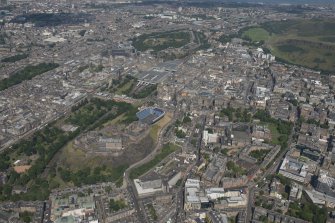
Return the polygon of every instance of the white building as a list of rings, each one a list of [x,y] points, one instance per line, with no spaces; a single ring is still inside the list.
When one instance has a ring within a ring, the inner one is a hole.
[[[220,194],[218,198],[220,198],[219,200],[219,204],[216,204],[218,208],[233,208],[244,207],[247,205],[248,199],[246,195],[247,194],[242,193],[242,191],[238,190],[228,190],[230,191],[225,191],[225,192]],[[208,194],[207,195],[208,197]]]
[[[302,192],[303,188],[302,185],[296,184],[298,183],[293,182],[290,190],[289,199],[292,200],[300,200],[302,196]]]
[[[225,194],[224,188],[208,188],[210,189],[206,189],[206,194],[208,198],[208,199],[213,200],[219,199],[220,198],[225,197],[226,192]]]
[[[187,179],[187,181],[185,183],[185,188],[191,187],[195,187],[199,189],[200,189],[200,181],[196,179]]]
[[[200,185],[200,181],[195,179],[187,179],[186,183],[185,184],[185,202],[184,209],[187,210],[194,210],[201,209],[202,204],[209,203],[209,201],[205,194],[201,189]]]
[[[279,170],[279,173],[286,177],[296,181],[301,182],[303,183],[305,180],[307,175],[308,165],[297,160],[286,156],[282,163]]]
[[[66,41],[67,40],[61,37],[51,36],[53,37],[50,37],[46,39],[44,39],[44,42],[49,43],[58,43]]]
[[[152,195],[158,192],[162,192],[164,187],[162,183],[162,180],[160,179],[149,181],[142,181],[138,179],[134,179],[134,183],[139,197],[143,197]]]
[[[246,206],[247,204],[247,199],[246,195],[242,194],[239,195],[241,196],[235,196],[227,198],[228,207],[232,208]]]
[[[306,193],[313,203],[317,205],[324,205],[331,208],[335,208],[335,198],[333,197],[317,191],[313,189],[311,190],[305,190]]]
[[[206,145],[212,143],[217,143],[218,139],[218,134],[216,133],[210,133],[206,130],[204,130],[203,133],[203,141],[205,144]]]
[[[168,183],[168,185],[170,188],[174,186],[178,181],[179,180],[182,178],[182,174],[183,173],[179,172],[177,173],[171,177],[167,183]]]

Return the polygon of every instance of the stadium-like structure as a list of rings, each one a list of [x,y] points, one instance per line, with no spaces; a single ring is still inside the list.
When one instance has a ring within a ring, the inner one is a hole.
[[[165,113],[166,112],[161,109],[156,107],[147,107],[149,108],[144,108],[144,109],[136,113],[136,115],[140,122],[148,124],[152,124],[156,122],[162,118],[164,117]]]

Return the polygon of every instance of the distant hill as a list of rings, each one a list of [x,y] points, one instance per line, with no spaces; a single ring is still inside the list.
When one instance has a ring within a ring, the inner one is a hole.
[[[335,1],[333,0],[221,0],[224,2],[235,2],[252,3],[269,3],[286,4],[326,4],[324,3],[328,4],[330,3],[335,4]]]
[[[261,3],[268,4],[293,4],[297,5],[304,4],[319,4],[317,5],[324,4],[335,4],[335,0],[142,0],[142,2],[196,2],[207,3],[205,2],[211,3],[215,2],[230,3],[248,3],[255,4],[253,3],[263,4]]]

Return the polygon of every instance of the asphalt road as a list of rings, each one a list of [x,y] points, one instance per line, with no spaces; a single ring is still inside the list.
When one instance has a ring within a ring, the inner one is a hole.
[[[252,209],[254,206],[254,195],[258,188],[256,188],[256,184],[257,185],[263,181],[263,179],[275,173],[279,167],[280,163],[281,165],[282,160],[289,149],[289,147],[292,144],[293,137],[295,126],[295,124],[292,129],[292,131],[289,137],[288,144],[287,142],[288,147],[288,148],[287,148],[280,152],[279,156],[274,160],[274,165],[267,169],[259,180],[248,185],[249,191],[249,195],[246,218],[246,222],[251,222],[252,214]]]
[[[163,127],[159,133],[157,143],[154,149],[148,156],[134,164],[133,164],[125,171],[124,176],[124,180],[122,188],[123,187],[127,187],[127,188],[133,199],[134,203],[134,207],[137,213],[140,222],[142,223],[149,222],[149,220],[145,213],[145,211],[139,201],[138,194],[137,196],[136,188],[133,182],[130,178],[129,175],[131,170],[136,167],[146,163],[153,159],[158,152],[161,147],[162,147],[163,143],[163,134],[165,133],[166,129],[175,119],[171,119],[171,121]]]

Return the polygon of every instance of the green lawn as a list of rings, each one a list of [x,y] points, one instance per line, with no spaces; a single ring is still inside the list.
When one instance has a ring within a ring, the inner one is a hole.
[[[284,39],[283,41],[279,41],[273,44],[270,49],[271,51],[277,58],[289,63],[295,64],[314,69],[319,70],[331,71],[335,71],[335,48],[327,47],[329,48],[322,48],[315,44],[314,40],[310,45],[303,42],[299,43],[286,43]]]
[[[156,221],[158,218],[156,211],[153,206],[152,204],[148,204],[147,206],[149,213],[152,218],[152,219]]]
[[[234,177],[236,177],[244,175],[246,172],[246,170],[234,162],[232,161],[228,161],[227,164],[227,170],[228,168],[227,176]]]
[[[133,79],[130,80],[126,83],[123,85],[122,85],[118,88],[117,89],[115,93],[120,95],[125,94],[130,91],[133,87],[136,81]]]
[[[269,39],[270,37],[269,32],[264,29],[259,27],[260,28],[251,28],[243,32],[242,37],[245,38],[249,38],[254,42],[265,41]]]
[[[323,37],[319,37],[319,40],[326,42],[335,43],[335,36],[327,36]]]
[[[260,162],[258,163],[262,162],[265,157],[269,152],[269,150],[261,149],[259,150],[255,150],[250,152],[249,155],[254,158],[258,160],[256,161]]]
[[[310,20],[304,19],[295,19],[297,20],[272,21],[261,24],[257,27],[244,28],[240,30],[240,37],[251,42],[251,43],[264,42],[264,47],[269,49],[272,54],[276,56],[277,60],[286,63],[298,65],[327,73],[331,73],[335,71],[335,21],[328,19],[314,19]]]
[[[189,32],[185,31],[168,31],[164,32],[154,33],[148,34],[144,34],[140,36],[133,39],[133,45],[137,50],[141,51],[145,51],[149,49],[151,49],[155,51],[156,52],[164,50],[171,47],[174,48],[178,48],[183,46],[189,43],[191,38],[191,36]]]
[[[150,131],[150,136],[154,141],[155,142],[157,141],[159,132],[161,131],[161,129],[171,121],[171,118],[169,114],[166,114],[163,118],[151,126]]]
[[[109,208],[113,211],[118,211],[122,209],[127,207],[127,205],[123,199],[119,200],[117,200],[111,199],[109,202]]]
[[[280,137],[280,133],[278,131],[276,124],[272,123],[271,123],[269,124],[268,125],[269,130],[270,128],[271,134],[271,143],[275,145],[280,145],[280,142],[278,138]]]
[[[178,146],[174,144],[170,143],[165,145],[164,145],[161,151],[150,161],[140,166],[133,169],[130,173],[130,177],[131,179],[135,179],[139,177],[144,174],[150,170],[158,164],[169,155],[174,152],[178,149]]]

